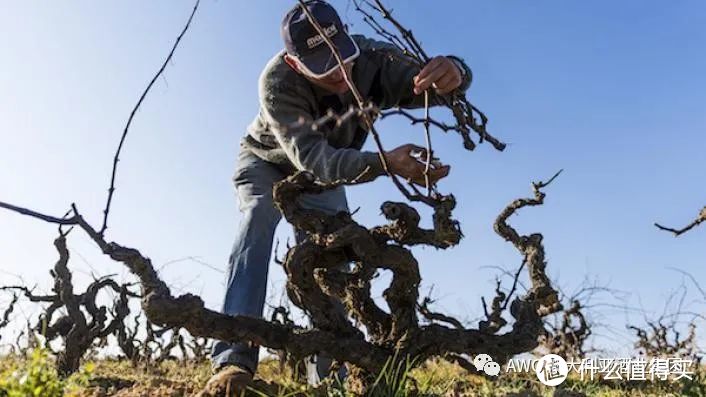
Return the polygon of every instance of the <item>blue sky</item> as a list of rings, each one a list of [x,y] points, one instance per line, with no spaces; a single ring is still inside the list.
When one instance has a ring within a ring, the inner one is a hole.
[[[459,247],[444,252],[431,249],[416,249],[424,280],[424,291],[433,284],[439,308],[465,319],[481,315],[480,296],[491,296],[496,265],[513,270],[522,260],[515,250],[492,232],[492,221],[512,199],[530,194],[530,181],[547,178],[562,167],[566,172],[547,189],[546,206],[526,210],[512,220],[521,232],[543,232],[551,274],[569,292],[587,276],[630,294],[616,303],[660,313],[668,296],[684,280],[671,266],[688,271],[699,280],[706,280],[706,230],[696,230],[678,239],[653,228],[652,221],[684,225],[706,204],[703,157],[706,152],[706,4],[701,1],[464,1],[408,2],[389,0],[398,18],[412,28],[430,54],[456,54],[466,59],[476,76],[468,97],[490,117],[489,130],[510,145],[503,154],[484,144],[473,152],[463,151],[458,136],[435,134],[435,150],[453,169],[439,187],[460,200],[456,214],[467,236]],[[166,55],[194,4],[190,0],[99,2],[74,0],[62,2],[13,2],[0,6],[0,200],[62,215],[73,201],[96,224],[100,223],[114,150],[131,107]],[[279,24],[291,1],[244,2],[204,0],[187,36],[135,119],[121,161],[108,238],[138,248],[159,265],[190,256],[224,270],[239,216],[231,180],[240,139],[257,110],[257,78],[267,60],[280,49]],[[48,270],[54,261],[54,227],[3,211],[0,215],[0,277],[3,284],[17,282],[15,275],[49,288]],[[200,293],[210,307],[220,306],[223,274],[190,260],[166,264],[162,274],[178,291]],[[348,189],[351,208],[362,207],[356,218],[369,226],[382,222],[377,209],[384,200],[401,198],[389,181],[382,179],[371,184]],[[72,233],[73,267],[85,281],[87,272],[127,274],[122,268],[103,259],[85,236]],[[384,146],[423,141],[422,131],[398,119],[380,124]],[[607,342],[625,345],[624,322],[639,320],[641,316],[602,306],[594,315],[621,335],[605,332]],[[353,32],[370,33],[352,7],[344,0],[332,1]],[[283,273],[274,263],[271,268],[272,295],[279,295]],[[292,232],[283,222],[277,236],[284,242]],[[445,111],[433,111],[438,118],[449,117]]]

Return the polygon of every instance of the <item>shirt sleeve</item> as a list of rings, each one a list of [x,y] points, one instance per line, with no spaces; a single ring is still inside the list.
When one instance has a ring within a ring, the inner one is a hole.
[[[360,151],[356,149],[331,147],[326,138],[326,129],[312,129],[311,124],[313,120],[312,113],[307,103],[292,85],[280,82],[274,86],[266,83],[261,85],[261,111],[276,139],[293,165],[299,170],[309,171],[324,182],[330,182],[341,179],[352,180],[360,176],[367,171],[359,180],[364,181],[371,180],[383,174],[383,168],[378,154],[373,152]]]

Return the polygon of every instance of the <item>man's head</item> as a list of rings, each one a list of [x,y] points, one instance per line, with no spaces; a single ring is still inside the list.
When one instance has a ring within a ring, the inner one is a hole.
[[[281,34],[284,41],[286,51],[285,60],[291,67],[315,84],[329,91],[337,93],[344,93],[349,89],[335,57],[327,44],[308,19],[306,14],[299,4],[287,13],[282,23]],[[357,45],[347,32],[334,8],[324,1],[314,0],[306,3],[307,8],[319,23],[328,38],[334,43],[341,55],[349,72],[352,68],[353,61],[359,54],[359,49]]]

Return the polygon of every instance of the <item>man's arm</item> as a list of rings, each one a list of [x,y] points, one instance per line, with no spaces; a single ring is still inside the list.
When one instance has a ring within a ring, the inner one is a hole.
[[[322,181],[327,182],[344,179],[349,181],[359,177],[358,182],[370,181],[385,173],[378,153],[361,151],[354,149],[338,149],[329,145],[323,132],[319,130],[315,131],[310,128],[312,117],[305,104],[296,96],[280,92],[279,95],[264,95],[262,106],[263,115],[267,118],[275,136],[290,160],[298,170],[305,170],[311,172]],[[416,151],[424,153],[425,149],[414,145],[408,144],[386,152],[389,171],[421,186],[425,185],[424,173],[425,165],[412,157],[411,152]],[[443,166],[429,170],[429,179],[433,183],[449,174],[449,166]]]
[[[361,181],[372,180],[384,173],[381,162],[377,153],[345,148],[339,149],[330,146],[325,135],[326,131],[312,130],[310,126],[313,120],[310,109],[295,91],[289,92],[286,88],[276,87],[268,87],[266,83],[261,89],[261,109],[265,118],[278,142],[294,166],[299,170],[305,170],[311,172],[322,181],[328,182],[341,179],[352,180],[359,176],[368,168]]]
[[[382,96],[380,106],[386,108],[398,106],[406,108],[416,108],[424,106],[424,98],[423,91],[428,88],[432,88],[430,101],[433,106],[440,103],[438,95],[445,95],[456,89],[464,92],[470,87],[472,80],[472,71],[461,58],[453,56],[441,56],[433,58],[422,70],[413,60],[391,44],[375,40],[364,38],[364,45],[372,50],[380,69],[377,84],[382,88]]]

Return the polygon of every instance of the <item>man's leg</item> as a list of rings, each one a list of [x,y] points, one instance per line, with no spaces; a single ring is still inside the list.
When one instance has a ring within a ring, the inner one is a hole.
[[[241,148],[238,165],[234,179],[242,217],[230,257],[225,296],[221,312],[231,315],[245,315],[255,317],[262,317],[266,295],[267,277],[275,230],[282,214],[274,207],[272,196],[272,185],[285,176],[274,166],[257,157],[249,151]],[[212,356],[213,368],[233,364],[244,367],[255,373],[257,367],[259,347],[251,347],[248,343],[231,344],[219,341],[215,344]]]
[[[306,208],[320,210],[330,215],[334,215],[342,211],[349,212],[344,186],[341,186],[335,189],[326,191],[319,194],[307,194],[300,197],[300,204]],[[321,380],[328,376],[328,372],[333,360],[327,356],[319,355],[308,358],[306,364],[308,384],[316,384]],[[294,230],[297,243],[300,243],[306,236],[304,232]],[[345,308],[340,302],[335,306],[338,311],[345,313]],[[343,367],[339,373],[339,377],[343,377],[347,374]],[[349,270],[349,266],[347,263],[342,270]]]

